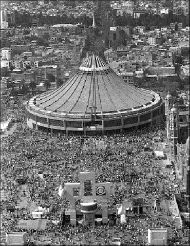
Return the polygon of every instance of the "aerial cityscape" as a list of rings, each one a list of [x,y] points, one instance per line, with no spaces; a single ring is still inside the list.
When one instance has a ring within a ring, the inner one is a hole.
[[[189,86],[189,0],[77,0],[30,0],[1,1],[1,36],[0,40],[1,50],[1,71],[0,75],[1,85],[1,109],[0,134],[1,140],[0,245],[127,245],[189,245],[190,207],[190,158],[189,151],[190,122],[189,103],[190,99]]]

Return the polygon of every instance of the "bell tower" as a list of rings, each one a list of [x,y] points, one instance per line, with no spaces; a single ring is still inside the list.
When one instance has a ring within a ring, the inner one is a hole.
[[[177,155],[177,151],[178,135],[178,109],[176,104],[175,103],[170,111],[170,115],[169,124],[170,124],[169,128],[169,132],[171,144],[172,148],[171,149],[171,153],[173,157],[174,155],[174,159]]]
[[[167,140],[170,141],[170,112],[172,105],[172,97],[170,93],[168,91],[168,93],[165,99],[165,110],[166,124],[167,136]]]

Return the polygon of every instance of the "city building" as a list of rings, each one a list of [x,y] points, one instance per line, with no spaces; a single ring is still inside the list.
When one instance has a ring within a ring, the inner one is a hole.
[[[134,2],[132,1],[126,1],[121,4],[118,4],[112,5],[113,9],[115,9],[117,11],[117,15],[124,16],[122,15],[127,14],[133,16],[134,6]]]
[[[1,51],[1,68],[4,67],[10,68],[11,60],[11,49],[9,48],[2,48]]]
[[[75,226],[78,224],[89,225],[95,225],[96,219],[96,214],[100,212],[101,222],[104,224],[108,222],[108,199],[114,192],[113,186],[111,182],[97,183],[95,181],[95,173],[86,171],[79,173],[79,183],[64,183],[64,187],[60,186],[59,193],[60,197],[64,197],[68,199],[70,203],[70,205],[66,211],[65,210],[65,215],[70,215],[70,223]],[[82,220],[77,220],[77,214],[82,214]],[[76,205],[77,201],[81,202],[80,203],[80,210]],[[97,206],[101,206],[101,211],[98,212]]]
[[[7,15],[7,11],[5,10],[1,10],[0,22],[1,24],[1,29],[7,29],[8,27]]]
[[[7,245],[26,245],[28,242],[28,234],[25,232],[11,232],[13,233],[8,233],[6,236],[6,241]]]
[[[6,60],[11,60],[11,49],[9,48],[2,48],[1,51],[1,59]]]
[[[156,228],[152,229],[148,229],[148,244],[151,245],[157,245],[161,246],[163,245],[167,245],[167,233],[168,235],[167,229],[163,228]]]
[[[134,85],[134,73],[132,72],[122,72],[117,74],[122,77],[123,81],[129,84],[130,85]]]
[[[154,45],[152,46],[156,45],[156,38],[154,37],[149,37],[147,42],[151,45]]]

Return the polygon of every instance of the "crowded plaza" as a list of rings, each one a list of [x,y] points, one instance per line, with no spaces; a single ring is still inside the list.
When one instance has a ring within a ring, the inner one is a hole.
[[[159,204],[164,200],[171,199],[180,185],[174,175],[166,175],[160,165],[160,160],[156,160],[153,151],[155,146],[154,138],[159,138],[161,142],[166,136],[164,121],[155,126],[143,127],[122,132],[91,136],[77,135],[66,135],[59,132],[52,132],[29,129],[26,124],[25,103],[23,98],[8,101],[6,105],[7,109],[1,112],[9,112],[16,127],[13,133],[1,137],[1,192],[4,196],[1,205],[2,227],[6,233],[26,231],[30,237],[30,241],[40,245],[44,242],[54,245],[104,245],[111,244],[114,238],[120,238],[122,245],[147,245],[147,229],[152,228],[158,228],[167,227],[169,231],[168,240],[172,245],[179,244],[182,230],[176,227],[171,217],[158,205],[156,211],[144,214],[127,217],[126,224],[121,222],[116,212],[118,204],[127,199],[132,199],[136,197],[142,197],[148,201],[153,198]],[[78,175],[80,171],[95,171],[96,182],[112,182],[115,192],[110,197],[108,203],[109,209],[116,213],[115,221],[110,218],[107,224],[99,224],[91,227],[78,224],[75,228],[68,223],[61,223],[61,213],[69,206],[66,197],[60,197],[58,193],[59,186],[69,182],[79,182]],[[38,207],[44,208],[45,212],[42,217],[46,220],[45,230],[39,228],[34,229],[22,228],[18,226],[20,220],[34,220],[31,213]]]

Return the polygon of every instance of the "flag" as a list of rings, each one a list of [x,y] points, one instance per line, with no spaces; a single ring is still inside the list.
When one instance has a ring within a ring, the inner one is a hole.
[[[118,206],[118,212],[117,210],[118,215],[120,215],[124,214],[124,209],[122,204],[119,208]]]
[[[43,173],[38,173],[38,175],[42,180],[43,178]]]
[[[59,196],[62,197],[64,189],[63,190],[62,185],[60,185],[58,192]]]
[[[58,225],[60,221],[58,220],[52,220],[52,222],[54,225]]]

